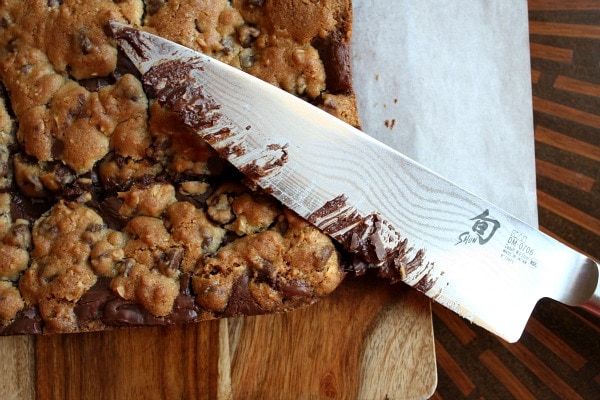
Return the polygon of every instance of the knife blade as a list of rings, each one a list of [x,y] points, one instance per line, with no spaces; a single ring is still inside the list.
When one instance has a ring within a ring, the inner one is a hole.
[[[109,26],[114,38],[143,75],[144,83],[161,105],[169,108],[219,153],[257,185],[337,241],[349,252],[359,254],[366,265],[376,267],[420,291],[470,321],[512,343],[519,339],[535,305],[541,298],[548,297],[573,306],[582,306],[597,313],[600,309],[599,265],[596,261],[564,245],[355,128],[298,98],[237,69],[175,43],[111,20]]]

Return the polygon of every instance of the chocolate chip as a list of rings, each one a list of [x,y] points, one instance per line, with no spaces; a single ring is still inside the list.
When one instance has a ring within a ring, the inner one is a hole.
[[[8,101],[9,99],[6,87],[2,81],[0,81],[0,98],[4,99],[4,100]],[[2,20],[0,17],[0,24]]]
[[[123,202],[123,200],[117,197],[109,197],[100,202],[93,200],[85,204],[89,207],[97,211],[98,213],[109,228],[115,230],[120,230],[126,225],[129,219],[118,212]]]
[[[11,245],[16,246],[24,247],[29,245],[30,239],[30,225],[27,223],[15,223],[11,228],[8,234],[4,237],[3,242]]]
[[[234,41],[233,37],[229,36],[225,36],[220,42],[223,47],[222,52],[226,55],[230,54],[234,49]]]
[[[104,226],[100,224],[95,223],[91,223],[86,227],[86,231],[90,232],[95,233],[102,231],[104,228]]]
[[[267,311],[262,308],[256,301],[248,289],[248,285],[250,281],[248,274],[244,272],[236,281],[233,288],[232,295],[224,312],[224,316],[256,315],[263,314]]]
[[[191,295],[192,293],[192,288],[191,284],[192,284],[191,274],[189,273],[182,273],[180,276],[179,280],[180,286],[180,293],[182,294]]]
[[[257,7],[261,7],[265,4],[265,0],[246,0],[245,3],[246,6],[250,8]]]
[[[154,141],[152,145],[148,148],[147,148],[145,152],[147,157],[151,160],[155,162],[159,162],[167,157],[167,150],[171,147],[172,143],[170,137],[166,136],[158,136]]]
[[[147,0],[146,2],[145,0],[146,8],[146,12],[151,16],[155,14],[157,12],[163,7],[166,2],[165,0]]]
[[[58,274],[52,274],[50,275],[41,277],[41,281],[46,285],[48,285],[58,278]]]
[[[116,298],[108,302],[105,307],[102,319],[105,324],[113,326],[126,326],[159,325],[166,325],[169,321],[164,318],[159,318],[154,316],[142,308],[139,304],[127,301],[119,298]]]
[[[0,17],[0,29],[7,29],[10,24],[9,19],[5,17]]]
[[[75,107],[72,108],[68,110],[67,118],[71,119],[76,119],[81,118],[84,116],[84,112],[86,100],[84,95],[80,93],[77,97],[77,101]]]
[[[326,76],[326,84],[329,90],[334,93],[348,93],[352,91],[350,54],[349,49],[349,43],[338,33],[333,33],[324,38],[318,37],[313,40],[312,44],[317,50],[324,65]]]
[[[117,65],[115,71],[113,71],[112,76],[115,81],[126,74],[130,74],[136,76],[141,82],[141,74],[135,65],[127,55],[123,51],[119,49],[117,56]]]
[[[227,230],[221,242],[221,246],[225,246],[227,244],[232,243],[240,237],[235,233],[235,232]]]
[[[245,69],[250,68],[255,64],[256,60],[255,54],[253,50],[249,48],[242,50],[239,55],[240,65],[241,68]]]
[[[287,219],[283,218],[281,218],[278,222],[277,226],[281,233],[284,235],[286,234],[289,228],[289,223]]]
[[[179,189],[176,193],[176,197],[178,201],[187,202],[191,203],[197,208],[203,209],[207,202],[207,199],[211,196],[214,191],[214,187],[210,186],[203,193],[199,194],[183,194]]]
[[[246,24],[241,26],[237,29],[238,40],[242,47],[246,48],[250,47],[255,40],[260,36],[260,30],[254,26]]]
[[[145,314],[138,304],[130,302],[117,298],[110,301],[106,304],[103,315],[103,321],[108,325],[120,326],[135,325],[144,325],[146,322]]]
[[[93,44],[91,40],[89,38],[84,30],[79,30],[81,31],[78,31],[75,37],[76,42],[79,48],[84,55],[88,55],[92,50],[93,48]]]
[[[113,158],[113,159],[120,168],[121,168],[125,167],[128,163],[128,159],[127,158],[117,154],[115,154]]]
[[[171,314],[166,318],[168,322],[173,323],[184,323],[191,322],[197,320],[199,313],[199,308],[194,299],[191,295],[184,294],[180,294],[176,297]]]
[[[312,295],[312,288],[310,284],[303,280],[299,279],[295,279],[285,282],[281,282],[277,285],[279,289],[285,297],[308,297]]]
[[[64,0],[48,0],[47,2],[47,6],[53,8],[53,7],[57,7],[63,4]]]
[[[272,286],[273,276],[277,274],[273,265],[270,261],[264,259],[260,261],[260,268],[254,270],[255,275],[254,282],[264,282]]]
[[[39,176],[40,172],[40,167],[35,159],[30,158],[22,154],[16,154],[13,159],[13,163],[15,171],[16,182],[20,190],[27,196],[34,198],[44,198],[47,194],[42,183]]]
[[[48,163],[44,166],[45,170],[36,171],[21,175],[21,187],[24,191],[32,189],[31,185],[38,185],[39,181],[39,187],[35,186],[36,191],[42,194],[47,190],[51,192],[55,192],[64,191],[75,179],[75,174],[71,169],[59,162]],[[39,177],[44,176],[43,184]],[[27,194],[31,194],[31,192],[26,192]]]
[[[21,74],[26,75],[30,74],[33,70],[33,66],[30,64],[25,64],[21,66],[20,69]]]
[[[227,165],[227,161],[220,157],[209,157],[207,161],[207,167],[208,169],[212,175],[220,175],[223,171]]]
[[[52,157],[56,160],[60,158],[63,153],[64,149],[64,141],[60,139],[56,138],[55,138],[52,145],[51,150]]]
[[[118,267],[124,277],[128,277],[131,270],[134,265],[134,261],[130,259],[126,259],[126,260],[120,262]],[[136,239],[138,239],[134,237],[136,236],[133,237]]]
[[[36,220],[51,207],[51,203],[42,200],[33,202],[33,200],[17,192],[13,192],[11,195],[11,216],[13,220],[20,219],[24,219],[32,223]]]
[[[0,178],[4,178],[8,176],[10,173],[10,154],[7,148],[3,147],[1,148],[0,149]]]
[[[83,175],[79,176],[70,186],[64,187],[64,198],[70,201],[74,201],[79,198],[83,195],[87,193],[91,193],[93,197],[98,197],[102,189],[100,184],[98,180],[98,176],[95,170],[93,170]]]
[[[323,263],[326,263],[330,258],[334,252],[334,247],[332,246],[325,246],[322,250],[321,255],[321,259]]]
[[[17,316],[13,322],[2,330],[0,330],[0,335],[41,334],[43,325],[42,319],[38,311],[34,306],[30,306],[21,311]]]
[[[82,296],[74,308],[75,313],[79,322],[82,323],[90,321],[96,321],[101,318],[106,304],[110,301],[116,299],[116,296],[112,294],[110,287],[110,278],[98,278],[97,282]]]
[[[11,38],[8,42],[6,46],[7,51],[10,53],[14,53],[16,52],[18,47],[17,42],[18,39],[15,37],[16,38]]]
[[[91,78],[79,80],[78,83],[89,91],[92,92],[98,92],[102,88],[114,84],[116,80],[112,77],[94,77],[96,78]]]
[[[184,257],[185,253],[184,249],[179,247],[171,249],[167,252],[162,254],[158,263],[158,268],[161,273],[165,275],[170,276],[174,273],[174,271],[178,270]]]

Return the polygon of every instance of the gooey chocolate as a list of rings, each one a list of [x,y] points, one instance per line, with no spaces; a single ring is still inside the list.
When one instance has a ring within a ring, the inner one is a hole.
[[[126,326],[177,324],[235,315],[283,311],[311,303],[335,290],[344,276],[332,241],[265,194],[247,188],[243,176],[191,132],[173,111],[188,111],[189,118],[199,117],[177,98],[191,95],[205,111],[219,110],[179,76],[156,70],[156,79],[167,79],[161,93],[145,92],[141,76],[105,31],[109,17],[159,34],[258,76],[358,125],[348,59],[351,14],[350,2],[238,1],[217,3],[179,1],[80,2],[7,0],[0,3],[0,287],[0,335],[94,331]],[[285,161],[285,149],[278,149],[272,168]],[[37,20],[35,32],[28,28],[30,20]],[[204,124],[212,121],[189,119],[191,123]]]

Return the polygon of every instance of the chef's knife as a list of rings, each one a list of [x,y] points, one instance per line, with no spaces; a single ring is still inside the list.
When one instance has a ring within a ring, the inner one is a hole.
[[[143,75],[144,83],[162,105],[179,114],[182,120],[224,157],[256,184],[340,243],[349,251],[360,255],[365,264],[379,267],[443,305],[510,342],[518,341],[536,303],[543,297],[549,297],[571,306],[580,305],[599,314],[600,307],[599,266],[597,262],[571,249],[340,120],[296,97],[230,66],[160,37],[111,21],[109,28],[121,47]]]

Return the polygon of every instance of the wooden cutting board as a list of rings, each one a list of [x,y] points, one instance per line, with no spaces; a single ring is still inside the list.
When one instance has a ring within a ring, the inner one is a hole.
[[[384,281],[369,279],[349,279],[329,298],[313,306],[287,314],[245,318],[230,321],[230,351],[232,363],[232,388],[235,399],[426,399],[433,394],[437,382],[430,302],[426,297],[403,285],[390,286]]]
[[[10,399],[240,399],[340,399],[427,398],[434,392],[437,380],[430,303],[428,299],[404,285],[389,286],[385,281],[363,278],[349,278],[331,296],[312,306],[286,314],[220,320],[178,327],[139,328],[97,333],[47,336],[36,338],[0,338],[0,391]]]

